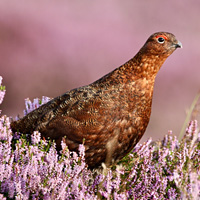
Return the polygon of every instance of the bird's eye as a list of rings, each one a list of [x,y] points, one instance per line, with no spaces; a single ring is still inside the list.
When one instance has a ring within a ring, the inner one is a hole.
[[[161,44],[162,44],[166,41],[165,40],[163,37],[159,37],[158,39],[157,37],[157,41]]]

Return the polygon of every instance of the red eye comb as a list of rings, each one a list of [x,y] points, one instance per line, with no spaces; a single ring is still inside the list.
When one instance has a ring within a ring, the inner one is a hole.
[[[166,36],[162,35],[157,35],[156,38],[162,37],[163,38],[166,40],[168,39]]]

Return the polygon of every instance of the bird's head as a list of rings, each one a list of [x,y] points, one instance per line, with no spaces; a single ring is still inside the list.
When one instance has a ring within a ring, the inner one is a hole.
[[[173,53],[177,48],[182,48],[182,46],[181,42],[177,40],[175,36],[171,33],[165,32],[159,32],[152,34],[148,39],[142,48],[143,51],[145,51],[145,53],[152,55],[158,55],[162,56],[167,57]]]

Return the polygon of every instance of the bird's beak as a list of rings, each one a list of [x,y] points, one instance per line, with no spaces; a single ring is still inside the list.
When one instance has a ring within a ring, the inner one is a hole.
[[[176,48],[183,48],[182,44],[179,40],[175,45]]]

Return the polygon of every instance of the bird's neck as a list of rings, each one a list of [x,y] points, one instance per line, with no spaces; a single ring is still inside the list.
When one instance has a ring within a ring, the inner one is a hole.
[[[153,78],[154,80],[159,70],[166,59],[168,57],[161,56],[159,55],[145,54],[140,51],[135,55],[135,56],[123,65],[120,67],[123,72],[128,75],[129,73],[129,78],[134,77],[135,80],[135,77],[142,78],[151,79]]]
[[[167,57],[157,55],[153,55],[145,54],[144,52],[140,51],[134,56],[134,57],[124,64],[118,68],[101,78],[93,83],[95,85],[101,85],[104,87],[105,84],[118,84],[120,83],[125,84],[129,83],[134,82],[139,79],[143,79],[151,81],[153,84],[157,73],[166,59]]]

